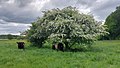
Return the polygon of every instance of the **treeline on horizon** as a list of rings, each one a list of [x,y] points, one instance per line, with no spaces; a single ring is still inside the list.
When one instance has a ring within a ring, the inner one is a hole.
[[[6,35],[0,35],[0,39],[10,39],[8,40],[17,39],[19,40],[20,39],[25,39],[25,37],[20,35],[16,35],[8,34]]]

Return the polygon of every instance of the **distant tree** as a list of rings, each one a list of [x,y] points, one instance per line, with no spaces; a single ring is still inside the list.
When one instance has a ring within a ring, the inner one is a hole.
[[[20,36],[16,35],[13,35],[9,34],[7,35],[0,35],[0,39],[9,39],[7,38],[12,39],[18,39],[16,38]]]
[[[120,7],[119,5],[116,9],[116,11],[112,12],[106,19],[105,25],[109,26],[108,27],[108,31],[110,34],[104,37],[107,39],[120,39]]]
[[[7,37],[9,40],[13,39],[13,35],[9,34],[8,33]]]
[[[0,39],[8,39],[7,35],[0,35]]]
[[[34,44],[35,46],[37,43],[37,46],[42,46],[42,45],[45,41],[45,40],[49,39],[53,41],[54,42],[63,42],[61,43],[65,44],[66,48],[69,49],[76,44],[83,45],[87,45],[85,46],[91,45],[96,39],[97,41],[98,36],[104,35],[108,32],[106,32],[106,27],[104,25],[100,25],[99,22],[95,21],[93,17],[94,16],[87,15],[82,13],[78,13],[80,12],[74,7],[68,6],[70,7],[68,7],[61,9],[54,9],[46,11],[43,11],[44,14],[43,17],[39,18],[38,19],[37,21],[32,23],[32,25],[28,31],[28,35],[27,35],[30,42]]]

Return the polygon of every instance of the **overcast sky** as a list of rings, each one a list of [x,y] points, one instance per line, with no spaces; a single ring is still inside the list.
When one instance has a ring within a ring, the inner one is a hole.
[[[80,11],[84,13],[92,13],[90,14],[94,15],[95,19],[99,21],[105,21],[106,17],[112,12],[115,11],[116,7],[120,5],[120,0],[0,0],[0,34],[19,34],[20,31],[24,31],[29,28],[29,27],[31,23],[31,22],[35,21],[37,17],[41,17],[42,15],[41,11],[55,8],[63,8],[69,6],[77,7],[79,11]]]

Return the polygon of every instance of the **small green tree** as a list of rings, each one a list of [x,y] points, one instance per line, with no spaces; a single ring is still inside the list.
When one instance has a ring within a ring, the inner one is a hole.
[[[45,40],[49,39],[53,41],[54,42],[63,42],[61,43],[65,44],[66,48],[69,49],[73,46],[75,46],[75,44],[84,45],[91,45],[98,37],[99,36],[104,35],[108,32],[104,31],[106,30],[106,27],[103,25],[99,25],[99,22],[95,21],[93,17],[94,16],[87,15],[82,13],[78,13],[80,12],[74,7],[68,6],[70,7],[68,7],[61,9],[54,9],[46,11],[43,11],[44,14],[43,17],[39,18],[38,19],[36,22],[32,23],[32,25],[28,31],[28,37],[31,43],[39,45],[43,46],[42,45],[45,41]]]

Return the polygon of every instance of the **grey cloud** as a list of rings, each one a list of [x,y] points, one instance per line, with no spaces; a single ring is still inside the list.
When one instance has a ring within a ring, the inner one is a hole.
[[[14,0],[14,4],[17,6],[22,7],[26,6],[30,3],[34,1],[35,0]],[[10,1],[12,0],[0,0],[0,4],[5,4],[9,2]]]
[[[66,6],[74,5],[76,2],[76,0],[51,0],[51,4],[54,6],[64,7],[63,6],[65,7]]]
[[[115,8],[117,5],[120,5],[120,0],[110,0],[112,1],[107,0],[104,2],[97,3],[91,7],[94,8],[91,10],[96,11],[96,10],[99,11],[105,9]],[[96,5],[96,6],[95,7],[95,5]]]
[[[26,4],[29,4],[33,1],[31,0],[14,0],[16,1],[12,4],[5,3],[1,5],[0,10],[0,19],[2,19],[8,22],[16,22],[20,23],[18,22],[25,23],[30,23],[36,19],[37,16],[38,18],[39,14],[38,16],[39,12],[35,10],[32,10],[32,7]],[[5,2],[7,1],[4,1],[1,3]]]
[[[18,24],[12,23],[8,23],[6,24],[0,24],[0,34],[7,34],[5,33],[10,34],[19,34],[17,33],[22,32],[26,30],[27,30],[30,25],[28,24]]]
[[[78,0],[50,0],[50,2],[46,3],[42,8],[41,10],[46,10],[56,8],[61,8],[59,9],[69,6],[71,6],[76,7],[74,6],[78,7],[78,2],[81,2]]]
[[[0,4],[3,3],[4,3],[10,0],[0,0]]]
[[[82,5],[86,5],[88,7],[92,7],[90,6],[94,5],[94,3],[98,0],[77,0],[77,3],[75,4]]]
[[[107,16],[115,10],[118,5],[120,5],[120,0],[110,0],[112,1],[106,0],[104,3],[104,1],[100,3],[95,3],[96,6],[93,5],[91,8],[92,15],[93,14],[95,15],[93,16],[98,16],[98,19],[101,20],[105,20]]]
[[[28,5],[35,0],[15,0],[15,3],[20,7],[24,7]]]

